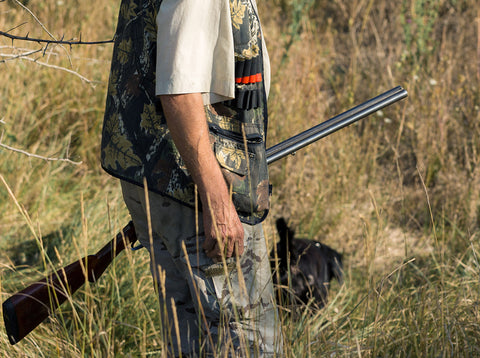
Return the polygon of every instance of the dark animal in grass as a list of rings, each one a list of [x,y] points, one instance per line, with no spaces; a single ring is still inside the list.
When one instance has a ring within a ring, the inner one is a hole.
[[[302,238],[295,238],[294,230],[288,227],[284,217],[276,220],[276,225],[280,240],[276,248],[278,259],[278,263],[275,268],[275,260],[272,265],[278,272],[274,271],[274,281],[281,290],[282,294],[283,303],[296,305],[311,303],[312,307],[317,308],[322,308],[327,302],[328,289],[330,281],[335,278],[341,283],[343,282],[342,255],[333,249],[319,242]],[[272,250],[271,257],[274,258],[274,250]]]

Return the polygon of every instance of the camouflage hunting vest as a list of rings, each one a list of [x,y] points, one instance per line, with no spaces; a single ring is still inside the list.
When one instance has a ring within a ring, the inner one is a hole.
[[[142,186],[146,182],[149,190],[169,197],[191,207],[195,207],[195,186],[170,135],[159,99],[155,95],[156,37],[156,16],[162,0],[122,0],[115,39],[102,135],[101,154],[101,166],[114,177]],[[234,203],[242,221],[251,224],[261,222],[268,213],[270,190],[265,152],[267,120],[266,98],[263,79],[262,39],[259,20],[251,0],[230,0],[230,5],[235,56],[235,99],[205,106],[212,146],[225,178],[232,190]]]

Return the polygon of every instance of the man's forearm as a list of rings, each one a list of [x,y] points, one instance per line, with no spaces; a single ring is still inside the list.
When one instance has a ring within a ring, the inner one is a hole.
[[[208,256],[218,259],[225,253],[227,257],[232,256],[236,245],[238,254],[243,253],[243,228],[231,199],[229,191],[211,145],[206,117],[201,94],[196,93],[176,95],[166,95],[160,96],[163,109],[172,138],[184,161],[190,174],[198,189],[203,206],[203,217],[206,240],[204,248]]]
[[[206,194],[215,191],[223,191],[228,192],[228,190],[213,152],[209,138],[209,133],[201,95],[202,94],[196,93],[191,94],[175,95],[166,95],[160,97],[171,135],[192,177],[198,188],[202,201],[206,200]]]

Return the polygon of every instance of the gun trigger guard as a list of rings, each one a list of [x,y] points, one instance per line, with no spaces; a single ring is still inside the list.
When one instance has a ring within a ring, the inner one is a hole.
[[[131,245],[131,249],[132,251],[136,251],[144,247],[142,244],[138,244],[137,246],[134,246],[135,242],[132,242]]]

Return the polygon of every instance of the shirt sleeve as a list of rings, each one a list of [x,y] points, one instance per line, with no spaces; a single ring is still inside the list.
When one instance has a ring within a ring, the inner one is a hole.
[[[157,39],[156,88],[156,95],[167,94],[202,93],[205,103],[211,103],[221,100],[234,98],[234,51],[229,4],[229,0],[163,0],[156,19],[158,28]]]

